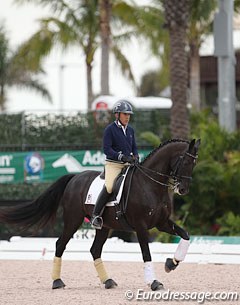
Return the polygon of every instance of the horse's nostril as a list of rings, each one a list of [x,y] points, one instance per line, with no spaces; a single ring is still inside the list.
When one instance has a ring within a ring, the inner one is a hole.
[[[179,189],[180,194],[183,195],[186,193],[185,188],[183,188],[183,187]]]

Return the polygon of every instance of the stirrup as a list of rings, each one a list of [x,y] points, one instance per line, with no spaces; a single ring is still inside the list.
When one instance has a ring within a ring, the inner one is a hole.
[[[93,216],[91,220],[91,224],[93,228],[101,230],[99,229],[102,229],[103,224],[103,220],[101,216],[97,215],[95,216]]]

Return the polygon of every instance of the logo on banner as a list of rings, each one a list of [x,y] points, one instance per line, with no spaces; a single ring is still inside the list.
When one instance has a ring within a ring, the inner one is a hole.
[[[97,170],[102,169],[99,167],[102,167],[104,163],[105,157],[100,151],[97,152],[92,154],[91,151],[86,150],[83,157],[82,163],[69,153],[66,153],[52,163],[53,168],[65,167],[66,171],[69,173],[76,173],[81,172],[87,169],[90,170]]]
[[[34,153],[30,153],[25,157],[24,164],[24,175],[25,181],[39,181],[43,179],[44,160],[40,154],[36,152],[32,152]]]

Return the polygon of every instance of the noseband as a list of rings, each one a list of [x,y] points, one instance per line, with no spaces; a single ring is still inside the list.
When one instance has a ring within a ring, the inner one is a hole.
[[[187,179],[192,180],[192,177],[188,176],[179,175],[178,173],[181,168],[182,167],[185,156],[189,156],[190,157],[195,161],[192,162],[196,162],[197,157],[198,158],[197,154],[195,157],[194,155],[187,152],[185,152],[184,155],[179,156],[175,164],[174,168],[171,172],[170,175],[164,174],[154,170],[148,168],[143,166],[138,163],[135,164],[135,167],[139,169],[140,172],[151,180],[161,185],[166,187],[170,187],[174,188],[179,182],[178,181],[182,179]],[[154,174],[162,177],[171,178],[173,179],[173,182],[169,182],[168,184],[155,179],[148,174],[147,171]]]

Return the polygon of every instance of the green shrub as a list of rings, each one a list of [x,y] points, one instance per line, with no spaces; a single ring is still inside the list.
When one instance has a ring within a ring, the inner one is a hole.
[[[225,235],[230,236],[239,236],[240,220],[240,215],[234,215],[234,213],[230,211],[230,212],[225,213],[223,216],[217,219],[217,223],[219,226],[218,235],[225,236]]]

